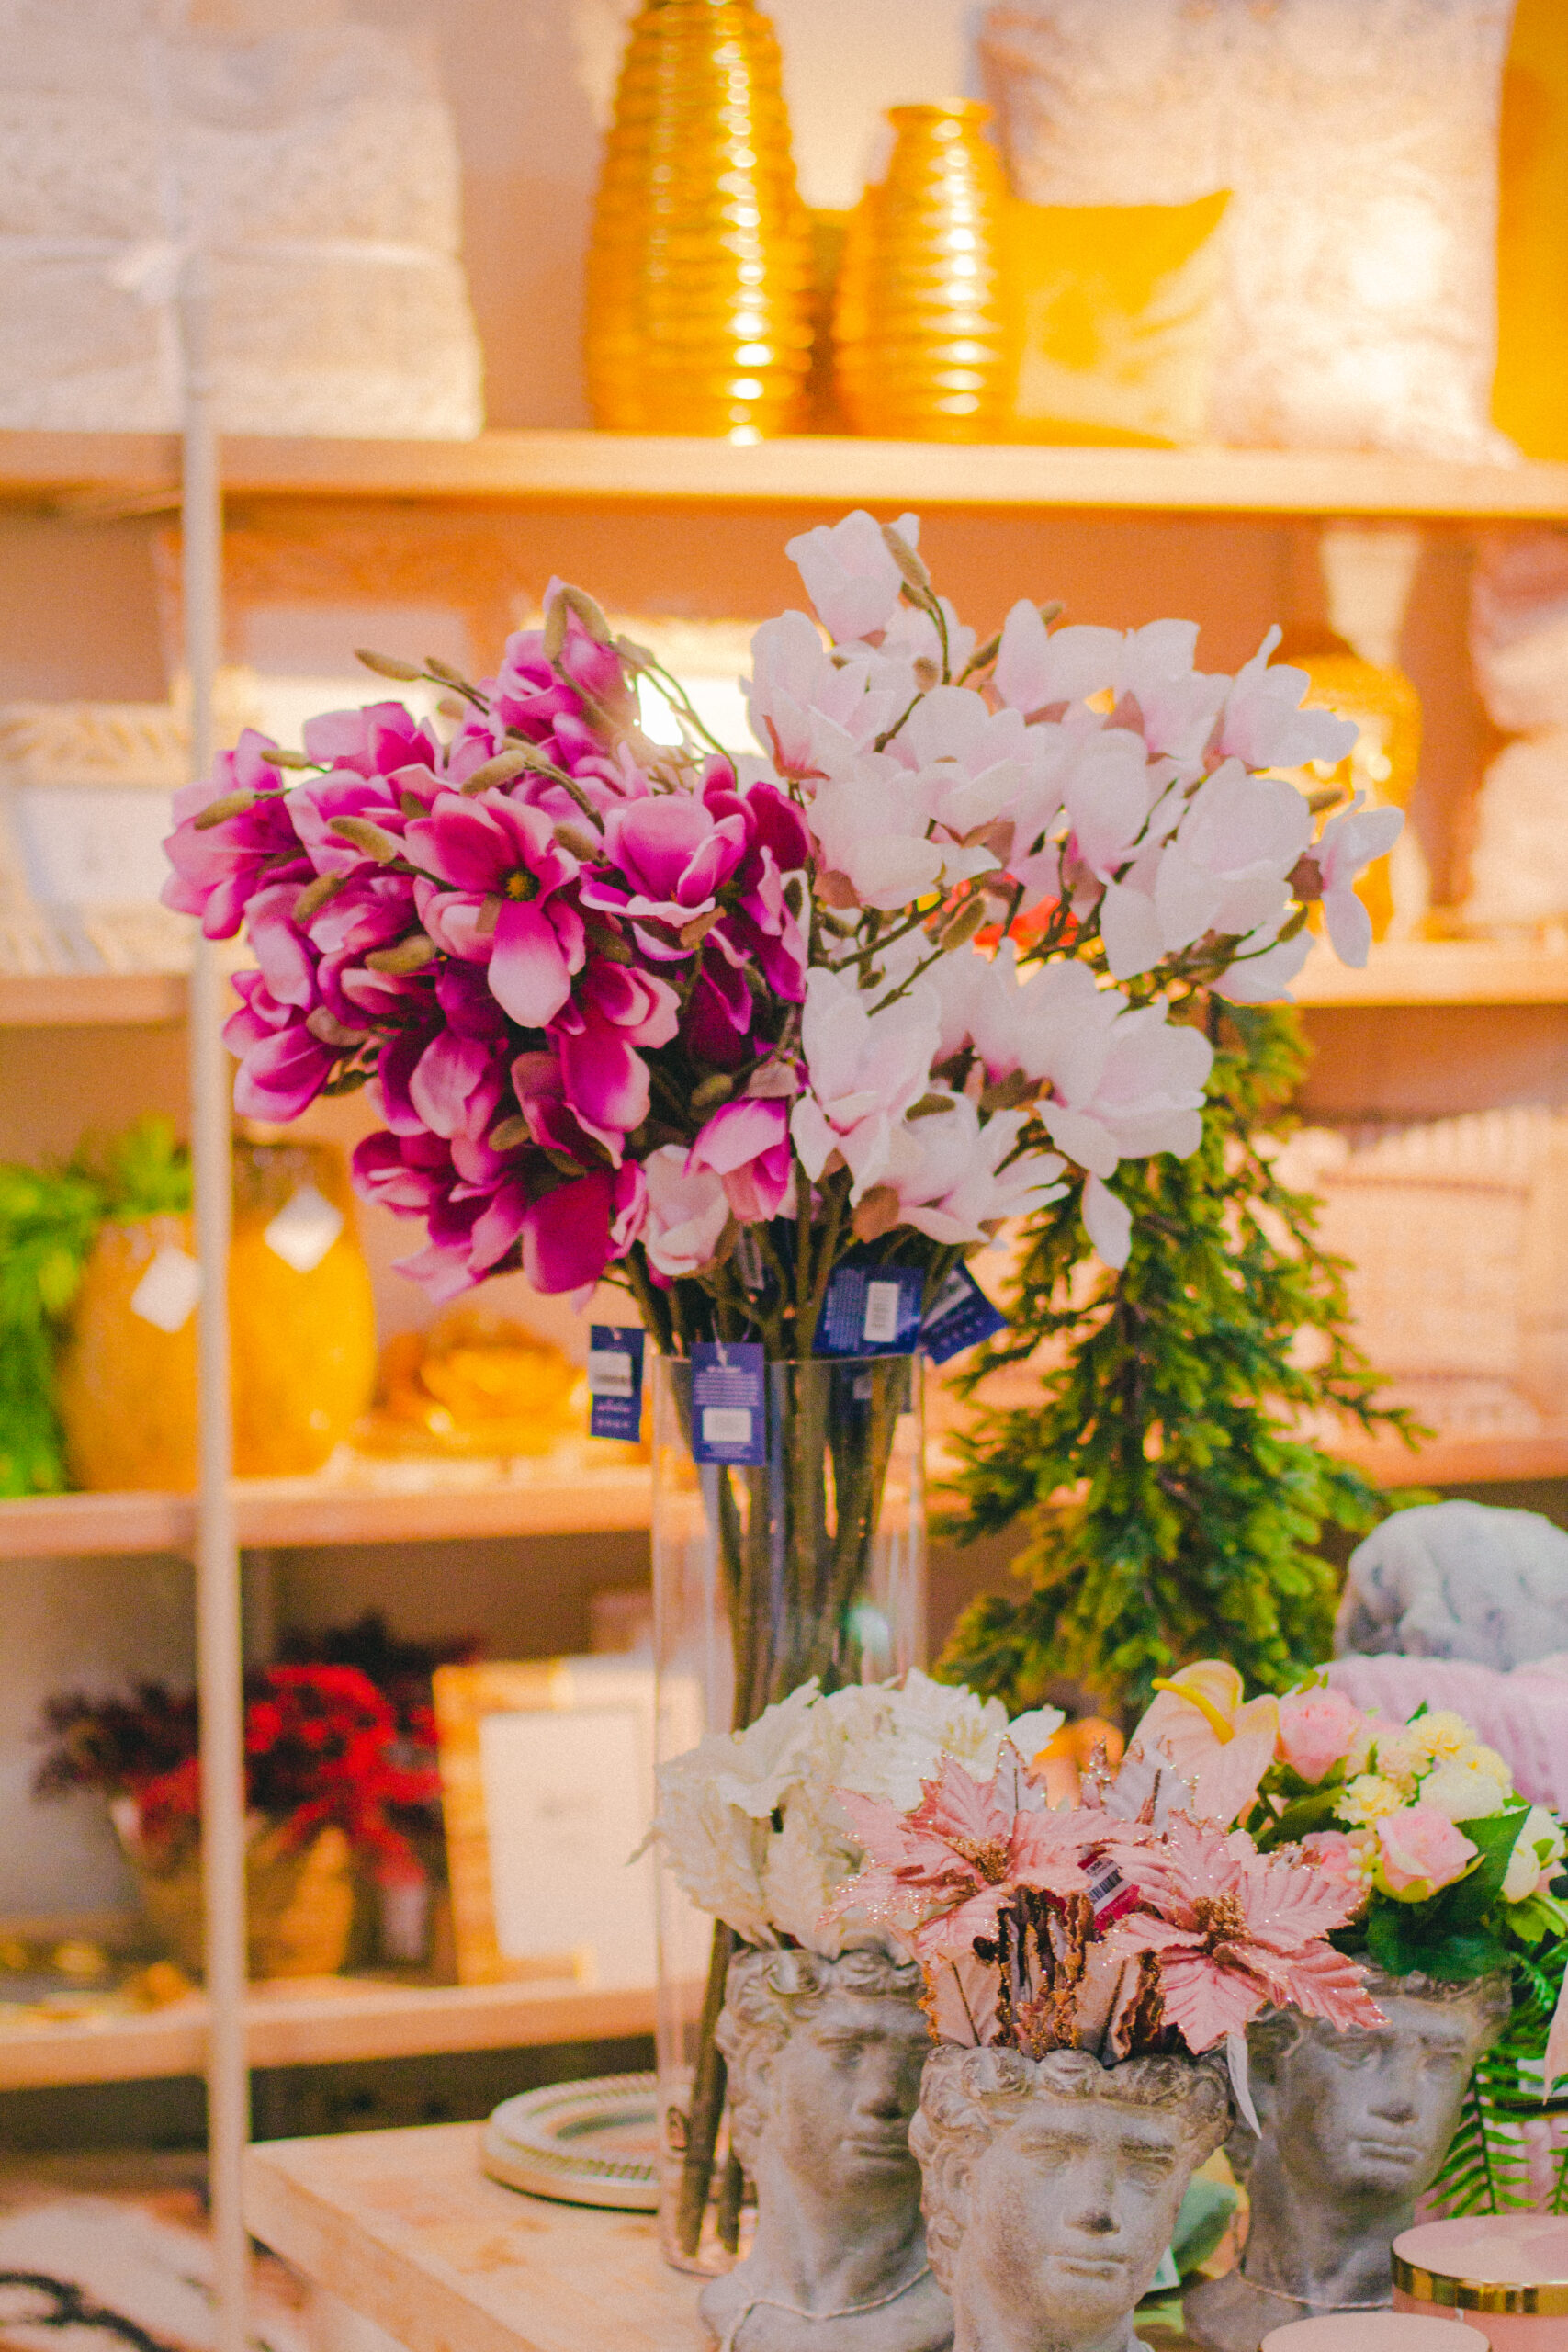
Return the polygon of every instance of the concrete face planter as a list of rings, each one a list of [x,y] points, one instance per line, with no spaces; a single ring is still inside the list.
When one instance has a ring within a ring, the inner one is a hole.
[[[1464,2091],[1476,2060],[1502,2031],[1510,2011],[1506,1979],[1496,1975],[1456,1986],[1420,1976],[1390,1979],[1373,1969],[1367,1988],[1388,2018],[1384,2028],[1341,2032],[1294,2013],[1266,2014],[1248,2032],[1250,2077],[1263,2137],[1238,2127],[1230,2146],[1231,2162],[1246,2176],[1251,2204],[1250,2232],[1241,2269],[1190,2291],[1185,2302],[1187,2331],[1214,2352],[1255,2352],[1269,2330],[1309,2315],[1389,2306],[1392,2297],[1390,2249],[1394,2237],[1411,2226],[1416,2201],[1436,2178],[1458,2120]]]
[[[1133,2310],[1153,2279],[1191,2175],[1227,2134],[1233,2113],[1224,2071],[1211,2062],[1172,2057],[1138,2058],[1107,2069],[1087,2052],[1059,2051],[1035,2061],[1006,2048],[963,2049],[941,2046],[930,2060],[912,2139],[924,2176],[923,2201],[932,2267],[952,2298],[955,2318],[954,2352],[1133,2352]]]
[[[919,1969],[875,1951],[853,1951],[834,1962],[798,1951],[744,1951],[730,1962],[717,2039],[728,2066],[733,2145],[757,2191],[757,2222],[749,2254],[732,2271],[704,2288],[702,2319],[725,2352],[941,2352],[952,2340],[952,2312],[928,2265],[919,2207],[919,2173],[908,2143],[930,2043]]]

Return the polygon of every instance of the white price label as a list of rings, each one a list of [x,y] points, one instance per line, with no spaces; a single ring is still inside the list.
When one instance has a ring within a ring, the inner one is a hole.
[[[704,1441],[708,1445],[748,1446],[751,1442],[752,1415],[749,1408],[709,1406],[703,1409],[702,1425]]]
[[[633,1393],[633,1362],[630,1353],[618,1350],[594,1350],[590,1351],[587,1363],[591,1395],[630,1398]]]
[[[198,1302],[202,1286],[201,1268],[196,1258],[175,1245],[164,1244],[158,1249],[130,1297],[130,1310],[141,1318],[172,1335],[183,1328]]]
[[[863,1328],[864,1340],[869,1342],[886,1344],[897,1340],[899,1325],[900,1287],[897,1283],[871,1281],[866,1287]]]
[[[316,1269],[344,1229],[344,1214],[309,1182],[299,1187],[283,1208],[276,1213],[265,1230],[264,1240],[276,1255],[302,1275]]]

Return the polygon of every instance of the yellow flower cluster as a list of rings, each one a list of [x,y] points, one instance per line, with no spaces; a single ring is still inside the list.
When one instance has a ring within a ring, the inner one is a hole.
[[[1365,1826],[1416,1803],[1430,1805],[1454,1822],[1483,1818],[1500,1810],[1513,1795],[1512,1772],[1498,1752],[1476,1741],[1469,1725],[1452,1710],[1441,1710],[1417,1718],[1397,1732],[1369,1742],[1361,1770],[1349,1780],[1336,1808],[1338,1819],[1348,1826]]]

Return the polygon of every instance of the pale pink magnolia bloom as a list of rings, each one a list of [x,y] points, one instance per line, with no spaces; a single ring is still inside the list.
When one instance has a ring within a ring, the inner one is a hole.
[[[704,1124],[686,1159],[687,1172],[705,1169],[719,1176],[731,1212],[742,1223],[764,1221],[779,1214],[788,1202],[792,1189],[788,1103],[784,1099],[742,1099],[724,1104]]]
[[[1141,1158],[1166,1150],[1186,1159],[1201,1141],[1203,1091],[1213,1065],[1213,1049],[1198,1029],[1168,1023],[1163,1006],[1121,1011],[1106,1035],[1098,1070],[1063,1057],[1053,1075],[1053,1095],[1042,1107],[1042,1118],[1057,1148],[1094,1176],[1110,1177],[1122,1158]],[[1047,967],[1082,971],[1082,966]]]
[[[709,1169],[688,1170],[686,1151],[677,1144],[653,1150],[643,1164],[647,1185],[647,1208],[642,1238],[650,1266],[670,1280],[697,1273],[711,1264],[731,1211],[721,1179]]]
[[[819,785],[807,813],[818,847],[820,870],[844,876],[861,904],[886,911],[900,911],[937,883],[953,854],[948,845],[929,839],[927,810],[914,778],[889,755],[866,752],[857,755],[845,768]],[[980,870],[996,865],[996,858],[978,852]]]
[[[1292,1693],[1279,1702],[1278,1757],[1304,1781],[1314,1784],[1350,1755],[1368,1731],[1367,1719],[1343,1692],[1330,1685]]]
[[[1078,700],[1116,686],[1122,656],[1122,633],[1109,628],[1074,625],[1049,632],[1036,605],[1022,598],[1010,608],[991,678],[1003,706],[1029,713]]]
[[[1021,1110],[998,1112],[982,1125],[976,1104],[965,1096],[950,1096],[951,1109],[902,1124],[896,1131],[884,1181],[895,1186],[900,1200],[900,1221],[947,1244],[974,1243],[991,1238],[1001,1222],[1029,1214],[1062,1193],[1055,1182],[1065,1164],[1056,1154],[1030,1152],[1002,1166],[1015,1149],[1029,1115]]]
[[[1304,930],[1292,939],[1276,942],[1261,953],[1247,952],[1210,985],[1214,992],[1229,1001],[1242,1003],[1291,1002],[1291,983],[1298,977],[1311,952],[1311,934]]]
[[[875,997],[859,989],[852,978],[818,966],[808,973],[800,1041],[809,1090],[795,1102],[790,1125],[797,1155],[813,1182],[820,1178],[836,1151],[853,1173],[852,1201],[856,1203],[887,1169],[895,1126],[927,1090],[939,1033],[940,1011],[933,992],[919,982],[881,1012],[871,1012]]]
[[[1018,1751],[1006,1740],[993,1778],[979,1782],[951,1756],[943,1756],[937,1778],[923,1782],[920,1804],[907,1815],[889,1804],[840,1789],[836,1794],[868,1860],[867,1867],[838,1892],[825,1917],[840,1917],[847,1910],[905,1936],[921,1961],[960,1956],[995,1930],[998,1913],[1021,1887],[1064,1895],[1087,1892],[1089,1881],[1080,1858],[1105,1838],[1105,1819],[1085,1813],[1052,1813],[1028,1783]]]
[[[862,639],[886,628],[898,604],[903,581],[882,534],[882,527],[865,510],[855,510],[833,526],[819,526],[787,541],[785,552],[797,568],[818,616],[835,641]],[[904,514],[894,526],[911,548],[919,544],[919,517]]]
[[[1378,1818],[1374,1825],[1378,1844],[1376,1881],[1381,1890],[1395,1899],[1409,1903],[1422,1902],[1463,1875],[1479,1850],[1438,1807],[1419,1803]]]
[[[1328,710],[1302,708],[1303,698],[1312,684],[1308,673],[1285,665],[1269,666],[1269,657],[1281,639],[1278,625],[1269,630],[1257,654],[1235,675],[1227,693],[1218,731],[1217,747],[1222,756],[1237,756],[1250,768],[1299,767],[1316,760],[1335,765],[1351,752],[1359,732],[1354,722],[1339,718]]]
[[[751,639],[752,673],[746,694],[750,723],[758,742],[769,750],[778,773],[806,778],[823,772],[826,754],[865,750],[897,716],[896,695],[890,688],[869,689],[863,670],[835,664],[824,646],[818,629],[807,615],[792,610],[761,626]]]
[[[1386,2022],[1364,1989],[1364,1972],[1324,1939],[1348,1920],[1357,1905],[1347,1889],[1322,1871],[1303,1867],[1294,1857],[1261,1856],[1244,1832],[1221,1833],[1176,1815],[1162,1839],[1130,1847],[1124,1871],[1137,1884],[1144,1907],[1116,1923],[1104,1940],[1114,1952],[1155,1954],[1158,1960],[1165,2019],[1196,2055],[1245,2030],[1266,2006],[1293,2007],[1340,2030]]]
[[[1129,979],[1210,933],[1237,939],[1277,932],[1292,902],[1287,878],[1312,837],[1312,815],[1303,796],[1285,779],[1251,775],[1238,761],[1228,761],[1213,773],[1188,803],[1172,839],[1142,851],[1123,880],[1109,885],[1100,914],[1112,977]]]
[[[1274,1759],[1280,1725],[1280,1702],[1267,1694],[1244,1703],[1242,1679],[1235,1668],[1223,1661],[1206,1661],[1188,1667],[1156,1684],[1156,1695],[1137,1725],[1128,1747],[1129,1759],[1157,1753],[1168,1757],[1191,1793],[1188,1809],[1195,1818],[1227,1829],[1253,1808],[1263,1775]]]
[[[1067,850],[1068,861],[1102,885],[1112,881],[1133,854],[1149,818],[1176,774],[1173,763],[1150,761],[1143,737],[1128,729],[1115,727],[1078,734],[1060,776],[1061,790],[1071,828]]]
[[[1362,808],[1364,795],[1358,792],[1349,808],[1330,819],[1310,855],[1321,877],[1321,895],[1325,923],[1335,952],[1344,963],[1359,969],[1366,966],[1372,938],[1371,913],[1353,888],[1356,878],[1369,863],[1391,850],[1404,825],[1403,812],[1391,808]]]

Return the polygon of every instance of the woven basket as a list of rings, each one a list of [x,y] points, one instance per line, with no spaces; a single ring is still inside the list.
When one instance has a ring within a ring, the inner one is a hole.
[[[342,1829],[330,1824],[299,1843],[291,1839],[288,1824],[257,1818],[250,1830],[246,1858],[248,1973],[253,1980],[335,1974],[345,1963],[355,1918],[355,1887],[350,1844]],[[136,1877],[143,1910],[171,1955],[194,1976],[203,1974],[205,1960],[200,1844],[192,1843],[169,1859],[153,1859],[130,1822],[116,1820],[124,1850]]]

